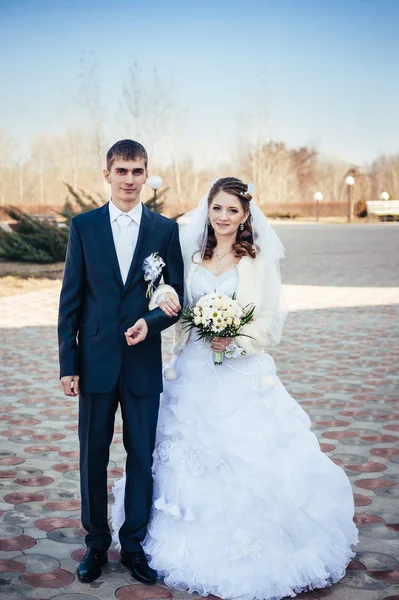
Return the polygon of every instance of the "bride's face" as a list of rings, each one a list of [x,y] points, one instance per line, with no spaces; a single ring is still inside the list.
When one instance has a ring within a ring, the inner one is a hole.
[[[213,199],[209,207],[208,214],[212,227],[217,235],[231,236],[236,233],[240,224],[245,222],[246,216],[240,200],[235,196],[220,190]]]

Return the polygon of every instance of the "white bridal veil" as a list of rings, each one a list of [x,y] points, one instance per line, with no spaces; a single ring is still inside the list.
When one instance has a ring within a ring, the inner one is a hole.
[[[272,345],[279,344],[282,330],[287,314],[286,302],[283,296],[279,261],[286,253],[280,240],[256,202],[252,199],[250,203],[250,216],[256,252],[256,261],[260,267],[257,271],[260,281],[256,284],[262,287],[262,302],[265,308],[272,311],[273,330]],[[185,270],[185,285],[187,286],[188,274],[193,264],[199,265],[203,258],[206,246],[208,229],[207,221],[208,215],[208,192],[200,201],[196,208],[183,215],[178,221],[180,238]],[[186,305],[190,296],[186,288],[185,299]]]

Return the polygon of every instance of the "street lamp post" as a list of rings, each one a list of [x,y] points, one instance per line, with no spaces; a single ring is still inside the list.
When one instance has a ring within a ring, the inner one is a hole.
[[[347,219],[348,223],[350,223],[352,219],[353,213],[353,207],[352,190],[353,186],[355,183],[355,179],[353,176],[349,175],[345,178],[345,183],[347,186]]]
[[[319,221],[320,213],[320,203],[323,199],[323,194],[320,192],[316,192],[313,197],[316,203],[316,219],[317,223]]]
[[[149,178],[148,183],[153,191],[154,193],[154,199],[156,205],[157,195],[157,191],[161,188],[163,184],[163,180],[160,176],[154,175]]]

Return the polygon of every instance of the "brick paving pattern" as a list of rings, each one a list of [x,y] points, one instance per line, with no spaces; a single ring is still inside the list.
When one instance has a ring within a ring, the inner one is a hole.
[[[346,577],[331,589],[300,594],[302,600],[315,600],[327,597],[331,600],[399,600],[399,342],[399,227],[390,224],[363,226],[284,224],[275,226],[288,251],[283,270],[290,312],[282,343],[273,353],[281,380],[310,415],[323,451],[345,470],[353,485],[360,536],[356,559],[350,563]],[[172,591],[161,585],[147,587],[134,582],[128,571],[119,565],[117,552],[113,549],[102,577],[90,585],[81,584],[76,577],[76,565],[84,553],[84,534],[80,521],[80,513],[77,429],[77,402],[62,395],[59,385],[55,329],[58,288],[0,299],[1,369],[0,440],[0,598],[6,600],[42,599],[83,600],[141,600],[159,598],[189,599],[187,594]],[[120,417],[118,413],[109,468],[110,503],[112,482],[122,474],[124,458]],[[165,361],[169,354],[171,332],[164,339]]]

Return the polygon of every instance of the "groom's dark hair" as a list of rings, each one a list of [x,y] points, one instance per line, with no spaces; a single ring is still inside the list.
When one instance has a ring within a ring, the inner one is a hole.
[[[127,160],[145,159],[145,167],[147,170],[148,162],[148,155],[143,145],[133,140],[125,139],[117,142],[109,149],[106,156],[107,168],[109,172],[115,159],[120,158]]]

